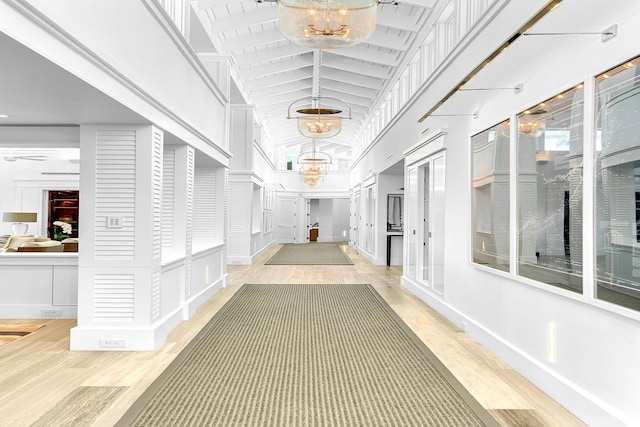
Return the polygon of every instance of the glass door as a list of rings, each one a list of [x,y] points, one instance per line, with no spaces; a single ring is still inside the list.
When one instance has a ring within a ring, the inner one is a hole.
[[[361,204],[360,193],[359,191],[355,196],[354,202],[355,208],[355,212],[354,235],[354,244],[358,249],[361,244],[359,234],[359,232],[362,220],[360,213],[361,209],[360,202]]]
[[[432,276],[430,277],[431,289],[436,293],[443,297],[444,289],[444,253],[445,201],[445,155],[444,152],[434,156],[430,163],[431,174],[430,177],[431,184],[430,191],[430,231],[431,257],[429,262]]]
[[[422,224],[422,242],[421,277],[422,280],[427,286],[429,282],[430,264],[429,260],[430,254],[430,246],[431,236],[429,216],[430,208],[431,179],[430,172],[430,162],[428,162],[420,168],[420,175],[422,178],[422,188],[421,192],[422,196],[422,207],[420,215]]]
[[[443,151],[434,155],[407,170],[407,180],[405,184],[406,204],[406,217],[405,236],[407,243],[407,255],[405,265],[405,272],[408,277],[414,279],[425,288],[430,290],[442,296],[444,292],[444,221],[445,161],[445,156]]]
[[[375,254],[375,210],[376,206],[375,199],[375,193],[376,189],[374,185],[365,188],[365,208],[364,215],[365,219],[364,240],[364,250],[371,254]]]
[[[406,244],[405,272],[409,278],[416,279],[417,257],[418,223],[417,218],[418,194],[417,190],[418,176],[418,167],[412,167],[407,170],[405,189],[406,198],[405,196],[406,209],[405,211],[406,221],[404,233],[404,237]]]

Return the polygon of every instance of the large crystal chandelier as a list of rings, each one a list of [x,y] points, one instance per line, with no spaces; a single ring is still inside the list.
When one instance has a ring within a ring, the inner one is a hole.
[[[353,46],[367,39],[374,33],[376,27],[377,5],[380,0],[277,0],[279,7],[279,27],[284,36],[292,42],[296,44],[319,49],[329,49]]]

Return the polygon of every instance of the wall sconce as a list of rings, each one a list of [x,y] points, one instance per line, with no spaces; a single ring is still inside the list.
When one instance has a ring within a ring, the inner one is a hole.
[[[37,222],[37,212],[3,212],[3,222],[12,222],[12,235],[22,235],[27,233],[28,229],[28,223]]]

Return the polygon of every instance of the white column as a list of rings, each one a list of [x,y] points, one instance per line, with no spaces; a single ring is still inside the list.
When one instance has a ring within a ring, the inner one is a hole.
[[[238,105],[231,105],[230,136],[230,150],[234,157],[230,160],[229,183],[229,191],[232,196],[229,201],[229,224],[227,246],[227,263],[232,264],[244,264],[248,265],[252,263],[252,250],[251,246],[252,234],[253,193],[254,183],[253,159],[254,153],[253,141],[254,137],[253,114],[253,106],[242,104]]]
[[[81,127],[81,168],[80,189],[83,199],[80,205],[80,238],[82,249],[79,254],[78,326],[71,330],[71,350],[154,350],[165,340],[167,332],[160,321],[161,228],[162,154],[163,132],[152,126],[112,125],[89,125]]]

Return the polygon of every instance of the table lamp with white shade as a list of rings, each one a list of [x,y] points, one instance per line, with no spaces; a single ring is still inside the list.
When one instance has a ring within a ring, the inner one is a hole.
[[[12,235],[19,235],[26,234],[28,230],[28,222],[37,222],[37,212],[3,212],[3,222],[12,222]]]

